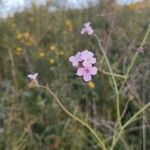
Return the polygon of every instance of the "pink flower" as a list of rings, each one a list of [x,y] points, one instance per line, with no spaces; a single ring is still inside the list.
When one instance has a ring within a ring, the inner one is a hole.
[[[81,34],[83,34],[87,33],[88,35],[92,35],[94,32],[93,28],[90,26],[91,24],[92,23],[88,22],[87,23],[86,22],[81,30]]]
[[[90,81],[92,79],[92,75],[96,75],[97,71],[97,69],[98,68],[94,67],[94,65],[96,62],[96,58],[95,58],[93,53],[92,52],[88,50],[83,50],[85,51],[79,52],[74,56],[71,56],[69,59],[70,63],[71,62],[73,63],[71,64],[77,68],[77,73],[75,73],[79,76],[83,76],[83,80],[86,81]]]
[[[142,47],[140,47],[136,49],[139,53],[144,53],[144,48]]]
[[[78,76],[83,76],[84,81],[86,81],[86,82],[91,80],[92,79],[92,75],[96,75],[97,71],[97,68],[92,66],[93,65],[89,65],[87,66],[83,66],[85,67],[78,68],[77,73]]]
[[[86,50],[82,52],[81,55],[81,59],[83,60],[83,64],[82,62],[83,66],[89,66],[91,64],[95,64],[96,62],[96,58],[92,57],[95,55],[90,51]]]
[[[30,75],[26,76],[32,80],[36,80],[36,79],[38,75],[38,73],[34,73],[36,74],[28,74]]]
[[[76,67],[77,67],[80,61],[81,62],[82,61],[81,56],[81,52],[78,52],[75,56],[71,56],[69,59],[69,60],[75,68]]]

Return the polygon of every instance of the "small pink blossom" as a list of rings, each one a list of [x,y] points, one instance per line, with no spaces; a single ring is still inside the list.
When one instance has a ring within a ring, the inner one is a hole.
[[[69,60],[75,68],[76,67],[77,67],[80,61],[81,62],[82,61],[81,56],[81,52],[78,52],[75,56],[71,56],[69,59]]]
[[[83,76],[83,80],[86,81],[86,82],[91,80],[92,79],[92,75],[96,75],[97,71],[97,69],[94,65],[96,62],[96,58],[95,58],[93,53],[92,52],[88,50],[83,50],[85,51],[79,52],[74,56],[71,56],[69,59],[69,60],[72,64],[73,66],[77,68],[77,73],[75,73],[79,76]]]
[[[87,32],[88,35],[92,35],[94,32],[93,27],[92,29],[91,24],[92,23],[88,22],[84,24],[82,29],[81,30],[81,34],[86,34]]]
[[[26,76],[32,80],[36,80],[36,79],[38,75],[38,73],[34,73],[36,74],[28,74],[30,75]]]
[[[142,47],[140,47],[136,49],[138,53],[139,52],[140,53],[144,53],[144,48]]]
[[[89,65],[87,66],[83,66],[85,67],[78,68],[77,73],[78,76],[83,76],[84,81],[86,81],[86,82],[91,80],[92,79],[92,75],[96,75],[97,71],[97,68],[92,66],[93,65]]]
[[[83,61],[83,66],[87,66],[91,64],[95,64],[96,62],[96,58],[92,57],[95,55],[90,51],[86,50],[81,53],[81,58]]]

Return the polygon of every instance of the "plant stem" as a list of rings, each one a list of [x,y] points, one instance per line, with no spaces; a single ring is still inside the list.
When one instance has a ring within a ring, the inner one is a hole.
[[[125,80],[126,82],[129,76],[129,74],[132,69],[134,65],[136,60],[139,53],[140,52],[136,52],[132,60],[130,65],[129,66],[127,70],[126,76],[126,80]],[[150,30],[150,25],[149,25],[144,37],[140,45],[140,47],[141,49],[144,45],[149,34]]]
[[[111,75],[110,76],[114,75],[116,77],[125,79],[126,77],[126,76],[114,73],[112,74],[106,71],[101,69],[100,67],[98,70],[103,73],[107,75]]]
[[[120,106],[119,97],[119,93],[116,81],[115,76],[114,74],[111,66],[109,60],[103,47],[102,46],[100,41],[97,35],[95,33],[95,37],[97,40],[102,53],[105,59],[110,73],[112,77],[113,82],[115,90],[116,97],[116,101],[117,107],[116,105],[117,111],[117,121],[120,127],[121,127],[120,111]]]
[[[124,129],[130,124],[133,122],[134,122],[135,119],[145,110],[149,107],[150,107],[150,103],[149,103],[146,105],[131,117],[122,127],[115,140],[113,143],[113,144],[110,150],[113,150],[116,144],[123,133]]]
[[[66,114],[67,114],[72,118],[81,124],[85,127],[91,132],[98,142],[98,146],[103,150],[107,150],[106,146],[105,145],[102,140],[98,137],[97,133],[86,123],[77,117],[66,109],[65,107],[60,101],[56,95],[52,90],[51,92],[51,89],[47,87],[42,85],[38,85],[37,87],[42,88],[48,92],[50,96],[51,95],[52,95],[58,104]]]
[[[139,52],[136,52],[132,60],[130,65],[129,66],[127,70],[127,72],[125,76],[126,77],[123,83],[123,85],[126,83],[129,77],[130,72],[132,69],[134,65],[137,58]],[[120,134],[121,131],[122,133],[124,128],[123,126],[118,134],[117,138],[115,139],[117,133],[114,134],[113,139],[111,150],[113,150],[114,147],[117,142],[122,134],[123,133]],[[150,25],[149,25],[144,37],[140,45],[140,47],[141,49],[144,45],[149,34],[150,30]],[[127,122],[130,120],[128,120],[125,124],[124,126],[129,125],[127,124],[131,122]],[[119,91],[119,95],[121,93],[122,89],[122,87]]]

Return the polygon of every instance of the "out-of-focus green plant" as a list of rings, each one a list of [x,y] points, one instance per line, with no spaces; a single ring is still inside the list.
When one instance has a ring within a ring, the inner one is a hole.
[[[144,121],[140,118],[129,125],[128,120],[132,121],[132,116],[145,105],[149,102],[149,62],[149,44],[150,36],[148,35],[144,45],[144,53],[137,56],[133,60],[133,56],[136,51],[135,49],[139,47],[149,24],[149,8],[148,4],[144,7],[139,7],[132,9],[128,6],[117,6],[107,1],[102,1],[99,5],[79,10],[65,10],[61,9],[58,11],[50,12],[48,7],[50,3],[44,6],[36,6],[34,3],[31,8],[14,14],[15,16],[0,20],[0,92],[0,132],[1,136],[0,143],[0,149],[30,149],[34,150],[49,149],[65,149],[86,150],[90,149],[95,150],[99,149],[92,135],[86,129],[70,118],[63,112],[47,94],[40,90],[29,90],[27,87],[27,80],[26,75],[30,73],[37,72],[41,75],[37,79],[45,85],[48,84],[66,107],[76,116],[83,120],[92,127],[100,137],[99,133],[102,133],[105,145],[111,148],[112,140],[114,149],[138,149],[142,146],[141,137],[148,148],[150,147],[149,138],[149,110],[143,112]],[[68,59],[73,53],[82,49],[91,49],[96,55],[97,60],[98,74],[90,83],[86,84],[74,74],[74,71],[69,64]],[[113,73],[111,73],[100,50],[97,41],[92,37],[88,37],[80,34],[83,23],[89,21],[91,22],[94,29],[101,41],[111,65]],[[116,107],[114,87],[114,81],[109,77],[113,74],[117,82],[117,87],[121,89],[120,104],[120,112],[122,115],[121,120],[122,128],[115,128],[116,116]],[[121,84],[124,79],[124,76],[128,69],[129,77],[124,85]],[[128,64],[133,61],[136,60],[136,65],[129,67]],[[113,141],[114,128],[116,133]],[[144,136],[144,129],[146,132]]]

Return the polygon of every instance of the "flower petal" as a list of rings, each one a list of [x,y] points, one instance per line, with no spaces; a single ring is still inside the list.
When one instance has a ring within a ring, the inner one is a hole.
[[[96,67],[92,67],[91,69],[91,73],[92,75],[96,75],[97,71],[97,68]]]
[[[38,74],[39,73],[34,73],[36,74],[28,74],[30,75],[26,76],[32,80],[35,80],[37,78]]]
[[[94,30],[90,27],[88,30],[88,35],[92,35],[94,32]]]
[[[86,27],[90,26],[91,22],[86,22],[85,24],[84,22],[84,27]]]
[[[87,66],[92,67],[92,64],[88,61],[84,60],[86,61],[83,61],[82,65],[87,67],[89,67]]]
[[[75,56],[71,56],[69,59],[70,62],[73,62],[75,60]]]
[[[83,81],[87,81],[86,82],[91,80],[92,78],[90,74],[84,74],[83,79],[85,80]]]
[[[91,58],[95,55],[90,51],[89,50],[87,54],[88,58]]]
[[[78,68],[77,73],[75,73],[79,76],[83,76],[85,73],[85,72],[84,68]]]
[[[78,61],[74,60],[72,63],[72,64],[74,67],[78,66]]]
[[[96,62],[96,58],[91,58],[90,61],[91,64],[95,64]]]
[[[85,34],[87,32],[86,29],[87,28],[82,28],[81,33],[81,34]]]

